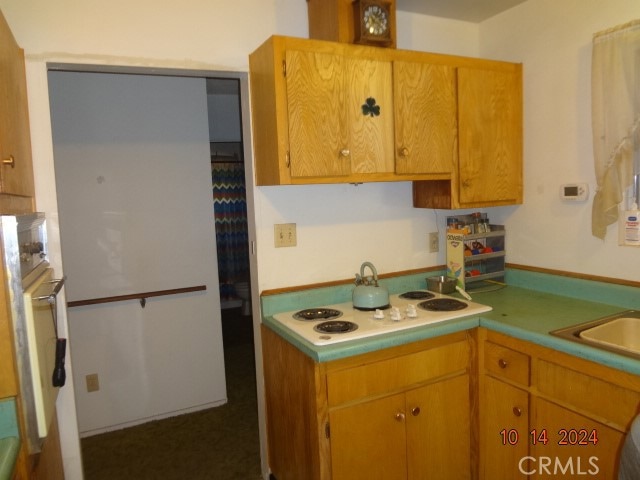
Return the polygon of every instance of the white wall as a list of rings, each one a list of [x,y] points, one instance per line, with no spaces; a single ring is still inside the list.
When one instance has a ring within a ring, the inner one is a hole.
[[[616,227],[610,225],[605,242],[591,236],[591,207],[596,185],[593,163],[591,123],[591,41],[594,33],[640,17],[640,2],[633,0],[531,0],[480,24],[481,55],[499,59],[522,62],[524,74],[524,206],[495,209],[494,216],[507,224],[507,242],[508,262],[638,281],[640,277],[637,247],[619,247]],[[591,192],[589,201],[581,203],[562,202],[559,197],[560,184],[587,181]]]
[[[79,428],[82,434],[95,434],[154,419],[226,403],[226,393],[211,183],[205,78],[197,78],[64,72],[50,72],[49,77],[57,188],[67,300],[76,301],[205,285],[205,291],[148,298],[144,308],[135,300],[78,307],[68,310]],[[85,386],[85,375],[99,374],[100,391],[88,392]]]

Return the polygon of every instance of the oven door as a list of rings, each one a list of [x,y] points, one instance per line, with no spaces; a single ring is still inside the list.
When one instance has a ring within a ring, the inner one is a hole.
[[[53,375],[55,367],[57,338],[56,331],[56,303],[52,299],[52,292],[57,282],[52,280],[52,269],[48,268],[24,290],[23,296],[25,311],[26,328],[29,362],[31,369],[30,377],[33,396],[33,413],[37,421],[37,433],[40,438],[46,437],[53,416],[55,412],[55,405],[59,388],[53,386]]]

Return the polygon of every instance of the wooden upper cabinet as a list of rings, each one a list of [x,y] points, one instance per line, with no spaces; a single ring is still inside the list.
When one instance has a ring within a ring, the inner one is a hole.
[[[391,66],[389,62],[355,58],[328,53],[290,50],[286,54],[286,81],[288,116],[290,173],[292,177],[321,177],[344,176],[354,173],[366,174],[393,171],[393,118],[391,78]]]
[[[457,208],[518,203],[522,202],[521,103],[521,65],[469,58],[323,41],[273,36],[249,56],[254,159],[257,185],[414,181],[414,207]]]
[[[22,50],[17,44],[4,18],[0,12],[0,159],[2,163],[0,167],[0,210],[4,213],[26,213],[33,210],[33,203],[34,189],[28,114],[24,57]],[[23,197],[12,199],[7,196]]]
[[[414,207],[451,209],[519,204],[523,202],[522,155],[522,70],[521,64],[487,61],[479,61],[477,65],[462,65],[457,68],[458,162],[450,181],[417,181],[413,186]]]
[[[455,68],[449,66],[415,62],[395,61],[393,65],[394,81],[396,166],[395,171],[399,174],[432,173],[451,174],[457,161],[457,109],[456,76]]]
[[[460,147],[459,176],[460,206],[473,206],[481,204],[501,202],[510,203],[522,203],[522,113],[521,82],[519,77],[510,72],[461,67],[458,71],[459,101]]]

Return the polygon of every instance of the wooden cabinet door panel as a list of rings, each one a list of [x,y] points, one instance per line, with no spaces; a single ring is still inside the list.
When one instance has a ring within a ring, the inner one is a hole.
[[[485,202],[501,202],[522,203],[522,97],[520,76],[511,72],[466,68],[458,68],[458,95],[459,135],[459,174],[460,204],[479,204]]]
[[[549,442],[545,445],[539,442],[531,447],[531,456],[533,460],[530,467],[528,478],[560,479],[583,478],[593,478],[612,479],[617,478],[618,461],[624,438],[622,433],[607,426],[545,400],[534,397],[532,411],[532,428],[539,432],[545,429]],[[581,434],[585,431],[586,435]]]
[[[407,392],[406,397],[408,479],[413,480],[442,479],[469,479],[471,475],[470,458],[470,411],[469,376],[465,374]]]
[[[480,478],[484,480],[511,480],[519,478],[526,478],[519,470],[520,461],[528,455],[529,399],[527,392],[514,387],[488,376],[483,376],[480,395],[480,426],[479,430],[480,440]],[[522,465],[527,468],[528,463]]]
[[[455,68],[447,66],[413,62],[396,61],[393,65],[394,81],[396,164],[396,173],[402,174],[421,173],[451,173],[457,161],[457,101]]]
[[[405,423],[405,397],[403,393],[392,396],[333,410],[329,413],[330,424],[332,480],[405,480],[407,476],[407,465]]]
[[[28,111],[24,58],[22,50],[18,47],[4,18],[0,12],[0,80],[0,161],[13,159],[13,167],[7,164],[0,164],[0,193],[31,197],[34,195],[34,189]]]
[[[350,157],[343,151],[348,150],[348,124],[344,117],[347,94],[344,87],[344,60],[342,56],[326,53],[289,50],[286,54],[286,74],[289,134],[290,168],[292,177],[314,177],[347,175],[351,172]]]
[[[390,62],[367,59],[357,59],[329,53],[298,51],[288,51],[286,56],[290,165],[292,177],[321,177],[342,176],[354,173],[376,173],[393,172],[394,166],[393,149],[393,105]]]
[[[390,61],[382,61],[367,59],[346,58],[346,86],[349,92],[346,108],[350,123],[350,133],[349,146],[351,161],[351,168],[354,173],[381,173],[394,171],[394,107],[391,65]]]

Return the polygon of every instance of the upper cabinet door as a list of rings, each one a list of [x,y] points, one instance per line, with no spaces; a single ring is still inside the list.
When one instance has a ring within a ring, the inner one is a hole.
[[[343,106],[346,102],[346,93],[344,87],[344,60],[342,56],[318,52],[290,50],[286,52],[286,84],[289,133],[290,169],[292,177],[314,177],[347,175],[351,172],[350,159],[348,153],[348,126]]]
[[[395,171],[399,174],[426,173],[452,173],[457,161],[457,108],[456,75],[454,67],[414,62],[397,61],[393,63],[394,79],[396,166]]]
[[[522,97],[521,76],[514,72],[468,68],[459,68],[458,73],[459,95],[458,99],[460,139],[459,158],[459,198],[461,207],[470,204],[502,204],[522,202]]]
[[[354,173],[393,172],[393,109],[390,62],[353,58],[332,53],[289,50],[286,54],[286,81],[289,133],[290,165],[292,177],[321,177],[342,176]]]
[[[0,193],[26,197],[33,197],[34,189],[26,86],[24,57],[23,52],[16,43],[4,18],[0,13],[0,159],[2,163],[0,167]]]

